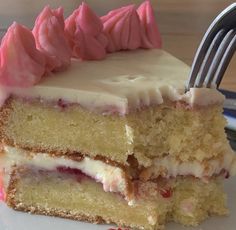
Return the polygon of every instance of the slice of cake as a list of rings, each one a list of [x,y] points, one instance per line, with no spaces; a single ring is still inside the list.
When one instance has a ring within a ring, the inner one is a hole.
[[[225,120],[222,114],[223,95],[215,89],[193,88],[186,92],[184,86],[190,68],[160,48],[161,42],[149,0],[145,2],[137,9],[132,5],[112,11],[99,19],[84,2],[64,23],[63,9],[52,10],[47,6],[37,18],[33,32],[16,23],[10,27],[1,44],[1,71],[0,75],[1,93],[0,126],[1,150],[0,197],[11,207],[17,210],[40,214],[63,217],[95,223],[110,223],[131,228],[150,230],[161,229],[166,222],[173,221],[186,225],[196,226],[210,215],[226,215],[228,211],[226,205],[226,195],[223,190],[222,180],[236,174],[236,158],[228,143],[224,132]]]

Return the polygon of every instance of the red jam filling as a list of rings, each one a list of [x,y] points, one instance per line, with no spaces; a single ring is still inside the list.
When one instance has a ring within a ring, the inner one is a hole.
[[[84,174],[81,170],[74,168],[66,167],[62,166],[58,166],[57,169],[58,172],[63,173],[74,175],[76,178],[77,182],[81,182],[82,180],[90,178],[88,175]]]
[[[171,197],[173,192],[171,188],[165,188],[163,189],[162,189],[159,191],[162,197],[165,198],[170,198]]]
[[[57,103],[58,107],[61,107],[59,108],[64,109],[68,107],[68,104],[61,99],[59,99]]]

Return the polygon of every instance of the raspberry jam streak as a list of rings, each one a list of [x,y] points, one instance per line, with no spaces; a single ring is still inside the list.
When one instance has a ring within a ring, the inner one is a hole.
[[[81,170],[73,168],[61,166],[58,166],[57,169],[58,172],[63,173],[74,175],[76,178],[77,182],[81,182],[83,179],[87,179],[90,178],[88,175],[84,174]]]

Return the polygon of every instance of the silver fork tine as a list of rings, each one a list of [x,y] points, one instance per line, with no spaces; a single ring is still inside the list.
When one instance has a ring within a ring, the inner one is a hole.
[[[221,61],[215,74],[215,76],[213,81],[218,88],[220,84],[226,70],[232,58],[234,53],[236,50],[236,35],[235,35],[228,46]]]
[[[222,11],[214,20],[209,27],[206,32],[199,46],[195,55],[189,77],[186,83],[186,91],[188,90],[195,85],[195,81],[198,77],[198,82],[202,82],[202,79],[199,78],[198,74],[201,69],[201,68],[202,62],[206,69],[206,64],[205,62],[203,63],[204,59],[207,60],[205,56],[206,55],[208,50],[211,43],[215,37],[222,28],[224,28],[228,30],[235,27],[236,23],[236,2],[235,2]]]
[[[214,77],[220,62],[228,46],[233,38],[235,34],[235,32],[234,30],[230,30],[225,36],[219,47],[213,60],[211,64],[208,72],[205,78],[205,80],[204,84],[206,87],[210,87],[213,79],[214,79]]]
[[[187,87],[187,89],[192,88],[194,86],[195,80],[198,74],[199,70],[200,69],[206,53],[208,49],[208,45],[210,45],[206,42],[201,42],[200,47],[198,49],[194,58],[191,70],[189,77],[190,76],[188,80],[186,85]]]
[[[214,58],[216,52],[218,47],[219,47],[220,43],[221,42],[223,37],[225,34],[225,30],[223,29],[221,29],[217,34],[210,45],[209,49],[208,49],[206,54],[202,63],[198,74],[194,84],[193,87],[202,87],[203,83],[205,79],[205,77],[208,71],[213,58]]]

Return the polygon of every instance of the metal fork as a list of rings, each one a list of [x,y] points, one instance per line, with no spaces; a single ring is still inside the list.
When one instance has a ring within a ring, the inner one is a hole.
[[[190,73],[189,78],[186,84],[186,91],[193,87],[198,88],[205,87],[209,88],[214,87],[218,88],[220,84],[225,72],[236,49],[236,3],[233,3],[220,13],[215,19],[209,27],[204,36],[198,48],[194,58]]]

